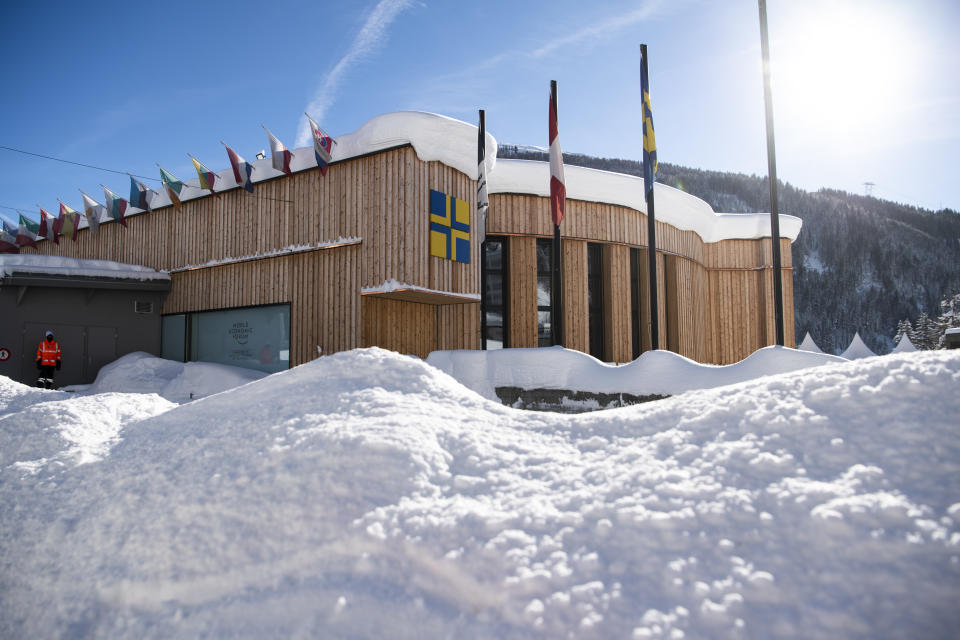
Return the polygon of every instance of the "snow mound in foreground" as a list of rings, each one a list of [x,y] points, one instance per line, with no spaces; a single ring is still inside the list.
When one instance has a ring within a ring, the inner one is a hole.
[[[214,363],[194,362],[183,363],[159,358],[144,352],[135,352],[126,355],[101,368],[94,383],[84,388],[82,392],[98,394],[111,391],[129,393],[156,393],[170,401],[180,403],[218,393],[267,376],[264,372]]]
[[[325,358],[130,425],[104,460],[70,469],[53,486],[25,473],[0,483],[0,554],[6,561],[0,580],[0,635],[22,637],[77,635],[123,637],[337,637],[370,638],[693,637],[726,638],[951,637],[960,621],[955,601],[960,585],[960,443],[957,424],[960,353],[922,352],[816,368],[623,409],[578,415],[519,412],[485,400],[419,360],[367,348]],[[7,424],[29,419],[26,411],[5,417]]]

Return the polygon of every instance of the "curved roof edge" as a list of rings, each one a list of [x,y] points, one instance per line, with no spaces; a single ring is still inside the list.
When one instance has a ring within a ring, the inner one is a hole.
[[[717,213],[704,200],[679,190],[656,182],[654,188],[657,205],[656,218],[681,230],[695,231],[707,243],[730,239],[754,239],[770,237],[770,213]],[[646,213],[644,180],[640,177],[565,164],[564,171],[567,198],[623,206]],[[549,162],[500,159],[489,178],[489,193],[517,193],[549,197]],[[795,241],[802,226],[802,220],[794,216],[780,214],[780,236]]]
[[[408,144],[412,145],[418,157],[424,161],[438,161],[457,170],[475,180],[478,176],[477,157],[478,126],[439,114],[415,111],[401,111],[376,116],[353,132],[338,136],[331,155],[334,162]],[[730,239],[756,239],[770,236],[770,213],[738,214],[716,213],[706,202],[694,196],[662,184],[656,184],[657,219],[683,230],[695,231],[707,243]],[[567,197],[574,199],[625,206],[646,213],[643,178],[571,165],[565,165]],[[487,131],[487,152],[488,193],[518,193],[549,197],[549,164],[545,162],[496,159],[497,140]],[[291,171],[296,172],[317,167],[312,146],[292,149]],[[270,157],[253,161],[252,182],[259,182],[283,175],[273,168]],[[780,214],[780,236],[795,241],[803,222],[797,217]],[[217,171],[219,191],[237,187],[232,168]],[[190,188],[180,199],[188,200],[209,195],[209,191],[199,188],[197,178],[184,182]],[[162,188],[152,206],[156,208],[170,204]]]

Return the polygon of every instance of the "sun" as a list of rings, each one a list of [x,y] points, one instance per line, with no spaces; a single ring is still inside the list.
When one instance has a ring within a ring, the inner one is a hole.
[[[782,35],[771,42],[771,80],[778,130],[804,138],[810,145],[825,142],[855,145],[874,137],[887,126],[896,126],[897,104],[912,74],[910,47],[894,14],[883,11],[883,3],[849,2],[805,3],[805,10],[792,17],[788,24],[782,24]]]

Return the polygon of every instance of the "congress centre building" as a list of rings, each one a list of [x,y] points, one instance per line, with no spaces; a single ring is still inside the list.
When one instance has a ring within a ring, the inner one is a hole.
[[[95,235],[83,224],[74,241],[39,242],[39,254],[140,265],[169,275],[169,292],[155,310],[160,317],[160,355],[169,359],[212,361],[276,372],[326,354],[371,345],[424,357],[434,350],[534,347],[552,345],[551,264],[552,225],[549,198],[549,165],[544,162],[496,159],[496,139],[486,134],[489,212],[483,244],[477,213],[477,126],[428,112],[400,112],[377,116],[354,132],[337,137],[326,176],[318,169],[312,148],[294,149],[290,174],[275,170],[269,157],[252,162],[253,193],[239,187],[230,166],[217,172],[216,197],[193,181],[185,183],[179,209],[158,192],[149,211],[129,210],[125,227],[105,218]],[[703,363],[728,364],[775,342],[770,214],[717,214],[704,200],[656,183],[656,248],[659,346]],[[646,205],[642,178],[567,165],[565,169],[567,200],[562,233],[563,345],[609,362],[628,362],[651,348]],[[781,214],[780,223],[786,346],[794,346],[791,246],[802,226],[798,218]]]

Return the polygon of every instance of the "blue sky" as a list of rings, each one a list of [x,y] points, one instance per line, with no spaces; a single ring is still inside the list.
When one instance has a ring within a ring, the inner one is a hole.
[[[4,94],[0,99],[0,145],[159,179],[158,162],[182,179],[195,178],[188,152],[216,171],[229,166],[221,139],[249,159],[268,145],[263,123],[290,147],[303,143],[302,114],[306,109],[333,135],[351,132],[377,114],[408,109],[432,111],[471,122],[485,108],[488,130],[502,143],[547,145],[547,96],[550,79],[558,80],[560,141],[565,151],[639,160],[639,43],[649,44],[652,105],[660,160],[699,168],[767,175],[757,0],[544,1],[278,0],[270,3],[238,0],[228,3],[53,2],[42,5],[4,2],[0,15]],[[873,195],[929,208],[960,210],[960,47],[954,38],[960,23],[960,4],[952,0],[768,0],[774,83],[778,176],[808,191],[827,186],[863,194],[865,181],[875,183]],[[100,182],[126,196],[129,180],[123,175],[74,166],[0,149],[0,214],[15,221],[14,207],[37,218],[37,204],[55,211],[58,197],[80,210],[80,188],[101,200]]]

